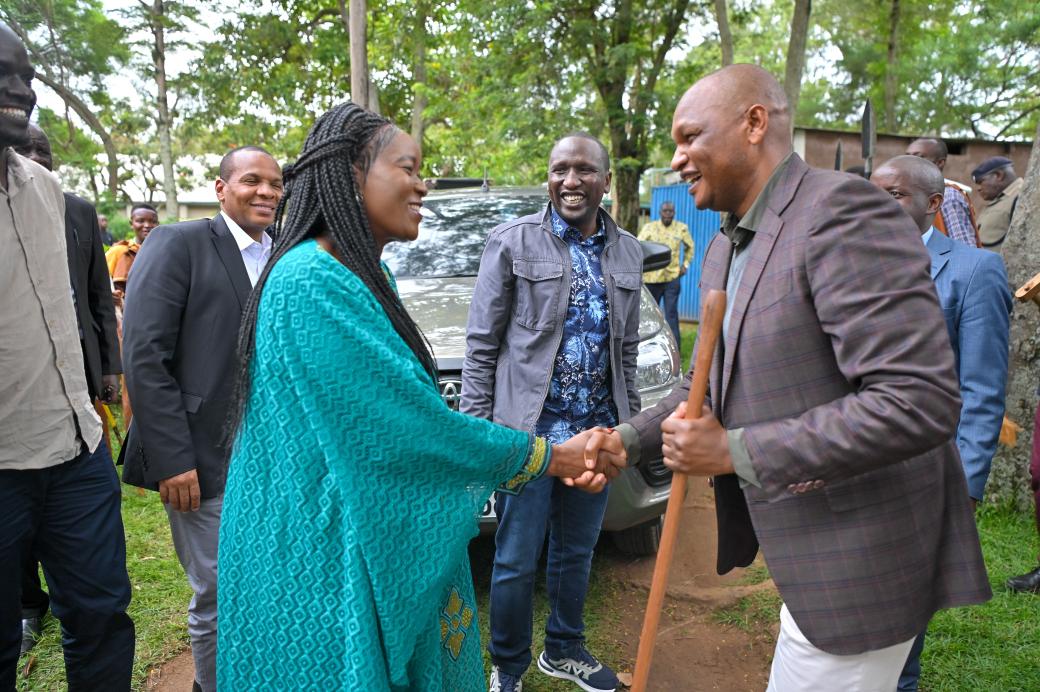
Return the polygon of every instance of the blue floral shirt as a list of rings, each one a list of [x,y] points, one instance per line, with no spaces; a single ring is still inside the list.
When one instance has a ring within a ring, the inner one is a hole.
[[[618,418],[610,386],[610,347],[609,308],[606,287],[601,265],[601,257],[606,240],[602,220],[593,236],[583,240],[580,230],[569,226],[552,208],[551,219],[553,233],[568,243],[572,267],[569,302],[560,346],[554,361],[553,371],[542,413],[535,426],[535,433],[557,445],[591,426],[616,426]]]

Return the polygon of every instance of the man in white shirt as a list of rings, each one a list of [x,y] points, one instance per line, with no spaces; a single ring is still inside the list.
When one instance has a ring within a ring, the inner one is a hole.
[[[50,589],[52,610],[61,623],[68,685],[71,690],[129,690],[134,648],[134,626],[126,611],[131,593],[125,566],[125,544],[120,511],[120,486],[113,467],[102,455],[91,455],[101,442],[102,428],[89,396],[66,253],[64,196],[57,181],[44,167],[14,153],[11,147],[27,144],[29,119],[37,98],[31,88],[34,73],[23,44],[7,26],[0,22],[0,296],[0,480],[0,689],[14,689],[21,638],[21,576],[23,561],[34,558],[42,563]]]
[[[274,159],[260,147],[243,147],[229,152],[222,161],[215,189],[222,211],[216,218],[159,226],[150,233],[131,269],[127,286],[123,328],[123,367],[135,414],[124,447],[124,482],[158,491],[168,513],[174,545],[194,592],[187,616],[196,671],[195,688],[210,692],[215,689],[217,554],[219,526],[229,451],[224,432],[237,362],[235,355],[241,314],[270,254],[271,240],[265,229],[272,223],[282,192],[282,172]]]

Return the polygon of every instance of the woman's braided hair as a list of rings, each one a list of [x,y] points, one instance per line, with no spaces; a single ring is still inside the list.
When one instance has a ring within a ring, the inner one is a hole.
[[[386,313],[395,329],[433,379],[437,382],[437,369],[429,344],[393,289],[382,269],[362,201],[361,188],[372,163],[401,131],[388,120],[348,101],[334,107],[319,118],[310,131],[297,161],[283,168],[284,192],[276,211],[272,254],[245,306],[238,341],[239,364],[229,417],[228,436],[231,442],[244,414],[250,392],[250,370],[255,348],[256,321],[263,288],[272,269],[287,252],[304,240],[324,234],[331,241],[343,262],[370,290]]]

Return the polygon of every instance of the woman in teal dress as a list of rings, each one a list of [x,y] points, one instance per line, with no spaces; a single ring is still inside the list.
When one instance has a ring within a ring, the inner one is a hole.
[[[224,501],[218,565],[218,683],[221,690],[414,690],[474,692],[485,687],[467,543],[477,532],[477,513],[492,491],[521,492],[525,483],[548,472],[597,492],[625,463],[618,434],[596,429],[552,448],[544,440],[449,410],[438,394],[434,361],[423,336],[403,307],[388,269],[378,259],[386,242],[415,239],[426,188],[420,176],[421,153],[415,141],[382,118],[349,103],[335,107],[316,122],[296,163],[285,168],[285,195],[278,209],[274,252],[247,305],[240,340],[242,363],[236,390],[236,436]]]

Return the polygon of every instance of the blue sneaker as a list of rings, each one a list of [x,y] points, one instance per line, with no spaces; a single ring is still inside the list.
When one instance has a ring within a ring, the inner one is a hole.
[[[489,683],[489,692],[522,692],[522,681],[519,676],[514,676],[500,670],[498,666],[492,666],[492,670]]]
[[[557,659],[550,658],[544,650],[539,657],[537,663],[540,671],[550,676],[572,681],[587,692],[614,692],[619,682],[617,677],[612,670],[600,662],[586,650],[582,645],[575,653],[573,658],[565,657]]]

